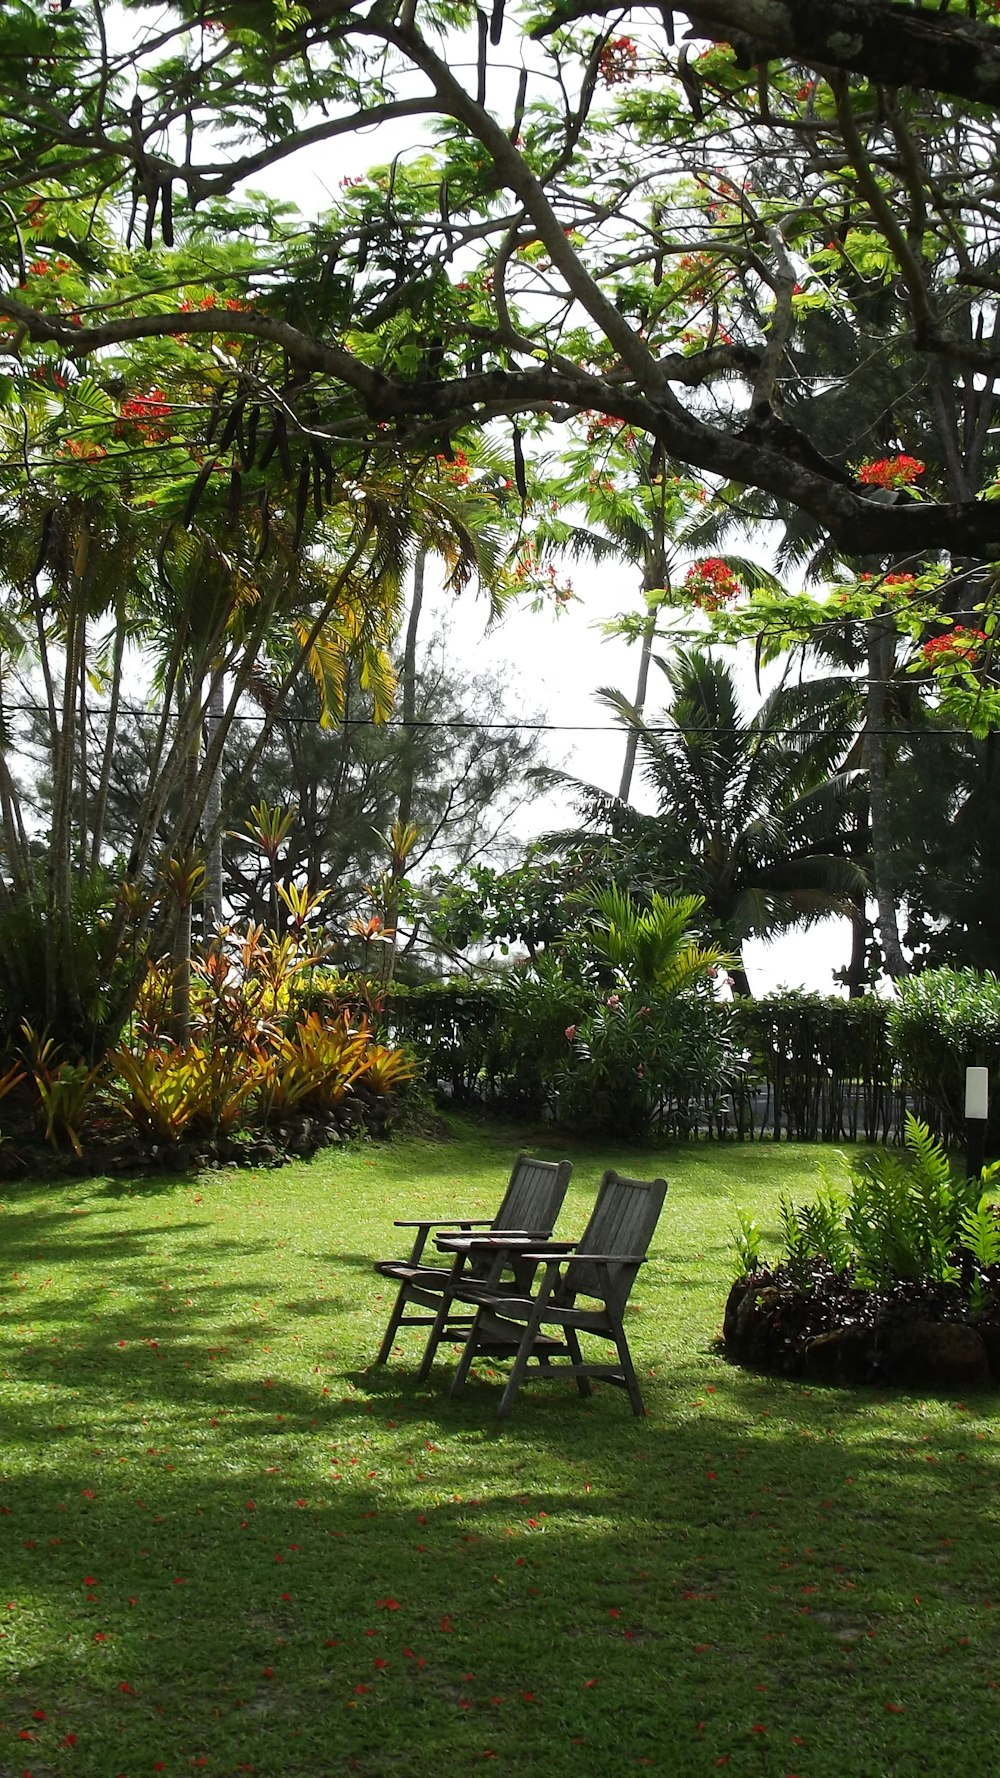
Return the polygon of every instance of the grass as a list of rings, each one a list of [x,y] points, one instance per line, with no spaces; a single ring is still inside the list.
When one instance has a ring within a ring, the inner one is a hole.
[[[398,1249],[393,1215],[491,1211],[522,1133],[463,1129],[451,1142],[360,1146],[280,1171],[128,1183],[103,1180],[14,1187],[0,1204],[0,1376],[4,1421],[0,1482],[0,1778],[143,1778],[143,1774],[456,1776],[486,1769],[515,1778],[596,1778],[652,1768],[679,1778],[725,1771],[733,1778],[859,1778],[994,1769],[1000,1700],[997,1454],[993,1398],[951,1401],[797,1386],[733,1371],[714,1349],[726,1291],[732,1205],[745,1204],[773,1231],[780,1192],[811,1193],[829,1149],[702,1146],[627,1156],[630,1172],[665,1171],[672,1187],[628,1325],[650,1412],[637,1422],[620,1392],[601,1388],[587,1404],[567,1382],[527,1387],[506,1430],[493,1429],[496,1385],[483,1380],[450,1405],[443,1366],[424,1392],[412,1388],[418,1335],[389,1370],[367,1373],[390,1305],[369,1261]],[[583,1225],[602,1166],[623,1157],[581,1150],[560,1228]]]

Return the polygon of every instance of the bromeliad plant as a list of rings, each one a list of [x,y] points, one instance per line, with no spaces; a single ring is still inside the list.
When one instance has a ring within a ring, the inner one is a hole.
[[[45,1032],[39,1033],[28,1023],[22,1025],[25,1041],[24,1052],[28,1070],[36,1086],[45,1139],[53,1149],[69,1146],[78,1157],[83,1156],[82,1135],[86,1119],[95,1098],[103,1064],[87,1067],[85,1063],[68,1061],[60,1057],[60,1046]],[[13,1065],[0,1080],[0,1095],[24,1076]]]
[[[273,1053],[266,1058],[262,1069],[264,1084],[263,1104],[265,1117],[280,1117],[295,1109],[328,1116],[340,1109],[355,1083],[364,1076],[371,1035],[365,1020],[357,1031],[352,1031],[346,1014],[328,1025],[315,1013],[307,1013],[289,1035],[279,1038]]]

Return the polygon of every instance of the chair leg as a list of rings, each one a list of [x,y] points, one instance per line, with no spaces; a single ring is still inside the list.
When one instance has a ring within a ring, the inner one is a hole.
[[[427,1381],[437,1349],[443,1337],[454,1303],[454,1290],[464,1270],[465,1262],[464,1256],[460,1253],[455,1256],[449,1277],[441,1293],[441,1300],[429,1333],[423,1357],[416,1378],[418,1384]]]
[[[449,1398],[456,1398],[462,1394],[471,1364],[477,1350],[477,1333],[483,1310],[479,1309],[476,1313],[463,1348],[456,1371],[449,1390]]]
[[[423,1356],[415,1378],[418,1384],[424,1383],[429,1376],[438,1347],[442,1340],[452,1306],[452,1298],[446,1290],[443,1295],[428,1336]]]
[[[511,1411],[530,1359],[534,1345],[542,1323],[544,1305],[540,1302],[528,1320],[497,1412],[497,1419],[505,1419]],[[548,1291],[543,1288],[543,1294],[547,1300]]]
[[[584,1362],[576,1329],[567,1326],[564,1330],[566,1343],[574,1366],[581,1366]],[[576,1380],[579,1393],[584,1397],[590,1397],[593,1393],[593,1385],[589,1376],[584,1375],[577,1371]]]
[[[401,1322],[408,1297],[407,1285],[403,1282],[399,1288],[394,1306],[390,1316],[382,1342],[374,1362],[376,1365],[386,1363],[390,1354],[398,1328]]]
[[[639,1417],[645,1416],[645,1408],[624,1330],[616,1317],[613,1323],[615,1344],[617,1348],[625,1384],[634,1414]]]

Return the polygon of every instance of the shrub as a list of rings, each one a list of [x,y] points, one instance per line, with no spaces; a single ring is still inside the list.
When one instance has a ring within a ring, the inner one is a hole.
[[[260,1062],[252,1051],[239,1057],[233,1048],[213,1050],[195,1042],[185,1047],[155,1046],[136,1055],[122,1048],[111,1058],[118,1077],[111,1090],[119,1109],[136,1128],[160,1143],[176,1143],[188,1132],[213,1136],[231,1133],[247,1115],[248,1103],[260,1084]]]
[[[83,1152],[81,1136],[86,1118],[96,1094],[102,1064],[90,1067],[83,1063],[61,1059],[59,1045],[45,1033],[38,1033],[26,1022],[22,1027],[25,1039],[25,1055],[37,1090],[46,1140],[55,1150],[67,1143],[79,1158]],[[2,1078],[13,1086],[13,1068]]]
[[[567,1053],[554,1078],[557,1119],[585,1130],[633,1138],[646,1134],[653,1127],[676,1134],[687,1134],[702,1121],[718,1120],[721,1102],[732,1089],[738,1066],[729,1036],[726,1011],[703,993],[661,996],[625,990],[606,996],[581,1022],[566,1029]]]
[[[897,983],[898,999],[888,1012],[889,1041],[903,1075],[936,1116],[942,1139],[959,1145],[965,1137],[964,1102],[966,1067],[985,1064],[1000,1087],[1000,982],[993,973],[982,974],[970,968],[958,969],[940,967],[907,977]],[[988,1129],[988,1141],[1000,1142],[1000,1092],[993,1092],[994,1110]]]
[[[799,1140],[887,1140],[899,1130],[902,1114],[901,1095],[886,1034],[887,1004],[871,995],[851,1000],[787,991],[757,1000],[739,999],[731,1004],[733,1040],[750,1054],[748,1075],[766,1083],[774,1127]],[[751,1106],[738,1107],[741,1132],[754,1126]]]

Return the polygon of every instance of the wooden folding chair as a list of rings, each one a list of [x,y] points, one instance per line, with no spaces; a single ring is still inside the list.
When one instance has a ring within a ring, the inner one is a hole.
[[[572,1171],[572,1163],[541,1160],[522,1153],[516,1157],[504,1196],[492,1220],[487,1218],[429,1218],[397,1221],[394,1226],[415,1230],[412,1251],[406,1260],[384,1260],[376,1262],[376,1271],[399,1284],[396,1298],[375,1363],[386,1363],[400,1326],[424,1326],[437,1337],[419,1372],[420,1381],[426,1374],[438,1342],[445,1337],[463,1338],[472,1322],[472,1314],[460,1309],[444,1319],[438,1316],[455,1265],[427,1264],[423,1257],[427,1237],[433,1228],[466,1233],[478,1228],[512,1238],[519,1235],[526,1246],[549,1238],[558,1216]],[[480,1276],[492,1275],[493,1254],[478,1264]],[[534,1268],[529,1273],[518,1267],[518,1279],[530,1281]],[[421,1312],[408,1314],[409,1305],[416,1305]]]
[[[467,1264],[492,1259],[493,1271],[485,1280],[456,1269],[450,1288],[454,1299],[476,1309],[450,1393],[461,1395],[473,1360],[480,1353],[495,1359],[513,1358],[513,1367],[497,1411],[499,1420],[508,1415],[531,1363],[542,1373],[574,1375],[581,1395],[590,1396],[595,1378],[626,1389],[635,1415],[645,1411],[623,1324],[624,1310],[637,1272],[644,1260],[668,1189],[664,1179],[630,1179],[610,1170],[604,1175],[587,1228],[569,1253],[566,1243],[516,1244],[504,1254],[502,1234],[484,1239],[449,1233],[438,1238],[439,1246]],[[537,1287],[522,1294],[497,1284],[495,1275],[504,1262],[542,1268]],[[580,1335],[614,1343],[618,1363],[585,1361],[580,1344]]]

